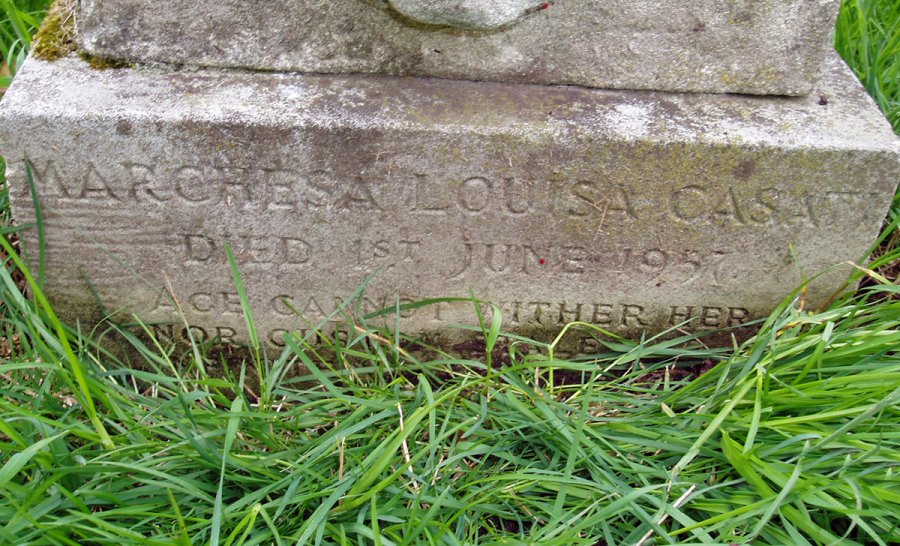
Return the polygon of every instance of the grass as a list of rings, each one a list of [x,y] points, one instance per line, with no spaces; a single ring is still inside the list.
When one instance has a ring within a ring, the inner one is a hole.
[[[835,47],[854,70],[856,74],[894,127],[895,132],[900,133],[900,3],[886,0],[845,0],[842,5],[835,33]]]
[[[0,0],[0,65],[4,69],[0,74],[0,91],[8,87],[17,69],[25,59],[34,34],[42,21],[44,13],[51,2],[47,0]]]
[[[604,351],[589,358],[565,360],[549,345],[523,339],[507,342],[500,313],[485,315],[473,300],[487,347],[483,358],[462,359],[435,348],[416,352],[392,336],[364,328],[322,338],[316,347],[295,335],[281,355],[270,355],[251,345],[244,365],[222,378],[206,372],[221,366],[220,352],[198,344],[183,350],[114,325],[105,325],[134,348],[129,358],[108,352],[97,340],[111,333],[61,323],[41,296],[40,283],[17,260],[16,248],[4,237],[5,264],[0,275],[0,477],[0,544],[378,544],[843,544],[900,544],[900,287],[888,277],[900,259],[896,241],[900,214],[895,206],[872,261],[854,275],[864,286],[819,311],[800,310],[797,297],[787,299],[747,342],[729,349],[709,349],[691,339],[629,341],[604,337]],[[882,108],[896,107],[898,77],[868,75],[865,69],[896,70],[896,62],[881,54],[897,44],[897,11],[883,3],[847,2],[836,37],[848,58],[865,58],[864,82],[880,89]],[[866,46],[850,44],[855,31],[866,35]],[[237,288],[242,293],[240,271],[232,267]],[[23,282],[34,297],[23,297]],[[1,194],[0,211],[9,213]]]
[[[888,544],[900,541],[900,498],[895,487],[900,460],[900,433],[896,428],[900,396],[900,303],[897,285],[878,282],[818,313],[800,311],[788,300],[750,341],[731,351],[674,348],[671,342],[606,341],[606,352],[577,362],[547,358],[553,347],[523,340],[511,346],[489,373],[484,360],[464,360],[440,353],[422,361],[380,336],[362,334],[331,347],[328,356],[296,336],[275,360],[259,359],[260,382],[251,388],[246,366],[233,378],[212,378],[202,371],[218,364],[199,350],[199,359],[131,338],[145,365],[137,371],[93,343],[91,335],[60,325],[38,296],[35,304],[22,299],[9,268],[2,271],[5,336],[17,354],[0,367],[0,450],[5,454],[0,469],[0,543],[49,544],[430,544],[493,544],[515,539],[551,544],[639,544],[668,543],[701,544]],[[294,377],[284,372],[302,363],[309,373]],[[551,369],[566,380],[551,384],[544,380]]]

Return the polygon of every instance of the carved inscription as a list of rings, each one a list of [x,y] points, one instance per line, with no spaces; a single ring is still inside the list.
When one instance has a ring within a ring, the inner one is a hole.
[[[445,275],[449,279],[458,279],[475,274],[517,274],[532,275],[544,273],[558,273],[574,276],[603,273],[620,274],[658,284],[688,284],[694,282],[704,282],[712,286],[722,286],[726,276],[723,271],[723,260],[730,253],[723,250],[696,251],[687,249],[677,250],[654,248],[637,249],[624,245],[601,251],[582,245],[543,246],[515,243],[511,244],[462,242],[454,253],[456,268]]]
[[[130,161],[103,167],[89,163],[72,173],[50,160],[34,166],[34,172],[44,195],[72,202],[136,203],[151,206],[221,207],[234,210],[300,216],[320,210],[401,213],[412,215],[460,215],[474,218],[490,214],[519,218],[536,214],[599,221],[602,226],[629,225],[635,222],[658,220],[663,213],[673,222],[690,226],[781,227],[819,227],[837,222],[845,226],[848,218],[864,219],[867,203],[877,198],[876,193],[829,188],[803,193],[777,187],[742,184],[687,184],[669,188],[663,193],[640,185],[628,186],[609,180],[565,180],[555,173],[543,180],[520,176],[478,174],[451,179],[439,174],[371,171],[365,174],[343,175],[328,169],[305,170],[256,166],[165,165],[157,163]]]
[[[352,242],[357,264],[369,264],[373,262],[381,262],[390,264],[408,262],[416,262],[420,259],[422,241],[407,238],[398,240],[388,239],[358,239]]]
[[[231,245],[236,259],[241,263],[286,265],[303,265],[309,262],[313,253],[312,246],[305,240],[295,237],[235,234],[227,234],[214,238],[203,234],[189,233],[180,233],[175,236],[177,249],[185,263],[211,264],[216,263],[227,263],[227,255],[225,249],[225,240]]]
[[[448,280],[462,280],[489,275],[563,275],[573,277],[588,275],[623,275],[633,282],[643,282],[658,286],[700,283],[716,287],[727,284],[729,277],[725,260],[731,253],[724,250],[699,251],[688,249],[634,248],[622,245],[604,249],[596,249],[581,245],[538,245],[534,244],[462,241],[423,250],[423,241],[410,238],[375,238],[357,239],[347,246],[352,253],[346,256],[350,262],[348,266],[363,267],[385,266],[390,267],[412,266],[425,262],[431,253],[452,256],[450,267],[443,270],[436,268],[429,272]],[[197,233],[179,233],[174,236],[176,253],[184,264],[227,264],[225,241],[231,245],[237,261],[242,264],[264,264],[282,266],[305,266],[315,258],[314,244],[297,237],[227,233],[215,236]]]
[[[688,328],[692,330],[707,330],[739,326],[755,318],[747,307],[694,304],[686,305],[672,305],[667,308],[650,310],[644,305],[633,303],[598,302],[584,303],[521,300],[496,303],[501,311],[505,328],[527,325],[549,326],[557,328],[574,321],[586,322],[614,331],[632,331],[649,326],[659,326],[663,328]],[[264,336],[272,345],[283,346],[284,336],[292,332],[305,336],[311,332],[310,326],[290,327],[301,316],[304,324],[315,323],[335,316],[335,312],[345,301],[338,296],[326,297],[294,296],[282,294],[270,298],[264,311],[278,317],[286,326],[271,328]],[[209,318],[214,321],[231,318],[239,323],[242,317],[240,298],[236,292],[197,292],[184,299],[189,319]],[[188,332],[197,340],[204,341],[217,338],[225,342],[237,342],[244,339],[238,327],[226,325],[201,326],[193,325],[188,329],[183,326],[165,324],[157,327],[157,333],[168,339],[188,339]],[[458,316],[451,313],[452,304],[444,302],[413,310],[401,311],[401,319],[420,318],[436,327],[458,321]],[[394,306],[398,300],[365,298],[359,305],[359,311],[364,314]],[[176,312],[170,301],[164,298],[158,302],[156,311]],[[402,305],[421,299],[403,295],[399,300]],[[334,334],[333,323],[323,331]],[[357,309],[355,302],[350,308]]]
[[[855,209],[876,198],[876,194],[863,192],[827,190],[814,194],[806,193],[799,196],[774,187],[761,188],[750,194],[739,192],[734,187],[712,188],[702,185],[688,185],[675,190],[671,195],[668,208],[673,219],[686,224],[701,224],[747,226],[800,226],[819,227],[826,224],[838,210],[845,216],[859,216],[859,211]]]
[[[658,315],[654,316],[645,306],[634,303],[584,303],[537,301],[513,301],[499,304],[506,320],[512,324],[521,324],[564,325],[571,322],[585,322],[612,329],[640,328],[661,322]],[[686,324],[695,328],[721,328],[739,325],[751,319],[751,312],[743,307],[727,307],[696,305],[672,306],[665,314],[664,327],[672,327]]]
[[[321,296],[278,294],[267,298],[261,311],[283,319],[296,318],[313,321],[318,321],[331,318],[337,310],[345,304],[345,300],[339,296]],[[192,293],[181,301],[185,312],[192,316],[217,317],[244,317],[239,294],[235,291],[207,291]],[[414,302],[413,298],[407,297],[375,299],[366,296],[358,302],[352,302],[349,308],[362,314],[372,313],[384,309],[393,309],[397,303],[404,304]],[[174,313],[176,308],[170,297],[163,293],[156,300],[151,311],[155,313]],[[401,311],[400,318],[408,318],[413,316],[414,311]]]

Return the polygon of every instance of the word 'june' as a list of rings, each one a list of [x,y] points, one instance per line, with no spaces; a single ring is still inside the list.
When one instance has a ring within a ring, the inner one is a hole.
[[[252,167],[185,165],[168,167],[127,161],[104,169],[89,163],[76,170],[62,170],[52,160],[33,167],[45,195],[69,202],[139,203],[149,206],[223,207],[240,211],[300,215],[321,210],[360,212],[402,212],[421,215],[461,214],[471,216],[497,214],[515,218],[533,214],[564,215],[573,218],[598,218],[607,223],[627,223],[663,215],[675,223],[750,226],[778,225],[819,227],[830,217],[858,216],[871,195],[866,192],[824,189],[814,194],[802,194],[772,186],[713,184],[675,184],[661,194],[649,185],[626,185],[604,180],[562,180],[558,173],[548,173],[547,181],[521,176],[476,175],[451,179],[442,175],[419,173],[386,173],[343,175],[328,169],[299,170]]]

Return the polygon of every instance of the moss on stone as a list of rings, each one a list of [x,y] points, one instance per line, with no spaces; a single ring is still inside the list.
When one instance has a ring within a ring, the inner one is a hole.
[[[35,40],[30,51],[34,57],[41,60],[52,61],[65,57],[75,51],[77,47],[75,37],[75,14],[77,7],[77,0],[57,0],[47,12],[43,24],[35,36]]]
[[[57,0],[48,11],[41,27],[35,36],[35,40],[30,51],[35,58],[46,61],[55,61],[78,51],[77,45],[75,20],[77,7],[77,0]],[[79,57],[94,69],[100,70],[130,67],[130,64],[122,61],[95,56],[82,52],[78,52]]]
[[[79,57],[84,61],[88,63],[90,67],[96,70],[116,69],[129,67],[131,64],[126,62],[92,55],[83,52],[79,52]]]

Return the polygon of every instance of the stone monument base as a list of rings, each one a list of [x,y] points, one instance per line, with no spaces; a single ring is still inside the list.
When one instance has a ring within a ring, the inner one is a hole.
[[[13,209],[20,225],[36,220],[26,179],[25,158],[32,164],[46,231],[46,291],[65,318],[101,318],[87,278],[108,313],[122,320],[174,321],[179,305],[199,339],[247,340],[246,327],[225,246],[230,243],[247,289],[261,337],[271,346],[281,346],[284,334],[330,317],[338,304],[374,274],[359,304],[359,314],[430,298],[479,296],[502,309],[505,329],[532,335],[556,331],[570,321],[585,321],[628,336],[680,327],[694,330],[724,328],[766,315],[805,278],[828,269],[809,286],[807,306],[821,305],[841,286],[850,268],[830,266],[865,256],[878,231],[900,175],[896,136],[842,62],[832,59],[816,93],[804,98],[674,94],[404,78],[150,69],[95,70],[73,57],[51,63],[28,60],[0,107],[0,144],[7,159]],[[441,303],[372,320],[413,334],[446,331],[449,324],[475,322],[471,302]],[[23,235],[34,259],[39,242],[32,228]]]

